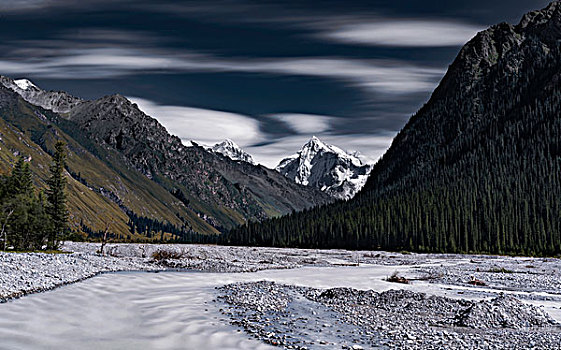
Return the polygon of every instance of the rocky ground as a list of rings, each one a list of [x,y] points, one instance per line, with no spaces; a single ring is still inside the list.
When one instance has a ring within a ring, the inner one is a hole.
[[[425,277],[433,283],[461,286],[467,286],[472,278],[482,281],[490,288],[513,291],[522,291],[530,293],[541,292],[561,295],[561,264],[559,259],[543,258],[531,258],[475,257],[468,260],[451,265],[441,265],[421,267],[416,270],[421,277]]]
[[[60,254],[0,252],[0,302],[82,280],[104,272],[140,270],[150,271],[186,269],[224,273],[253,272],[271,269],[290,269],[304,267],[318,267],[322,269],[305,271],[325,271],[315,282],[300,279],[299,286],[268,282],[245,282],[218,287],[217,304],[230,322],[249,335],[268,343],[290,349],[340,348],[359,349],[375,348],[440,349],[561,349],[560,327],[546,312],[561,322],[561,259],[521,258],[494,256],[422,254],[333,250],[312,250],[194,245],[109,244],[104,255],[99,254],[100,244],[66,242]],[[345,274],[356,270],[367,282],[357,284],[357,279],[346,278]],[[385,281],[394,270],[400,284]],[[349,288],[330,288],[336,286],[351,287],[353,282],[360,290]],[[250,274],[248,281],[259,281],[264,276],[252,278]],[[328,271],[339,271],[331,279]],[[322,278],[330,279],[330,283],[322,283]]]
[[[526,304],[511,296],[501,295],[492,299],[471,301],[434,296],[403,290],[392,290],[379,293],[372,291],[361,291],[349,288],[319,289],[277,284],[270,282],[234,283],[218,289],[218,300],[226,304],[222,312],[230,317],[233,323],[243,329],[249,334],[270,344],[282,346],[288,349],[362,349],[379,348],[402,349],[559,349],[561,345],[561,326],[540,308]]]
[[[0,302],[32,293],[44,291],[92,277],[102,272],[140,270],[154,270],[159,268],[139,259],[131,258],[124,258],[104,257],[99,255],[83,253],[63,254],[28,253],[12,253],[0,252]]]
[[[28,294],[47,290],[95,276],[100,273],[117,271],[187,269],[209,272],[252,272],[269,269],[286,269],[304,266],[326,266],[353,265],[366,262],[380,264],[407,265],[414,262],[411,256],[399,254],[353,252],[341,250],[306,250],[267,248],[231,247],[204,245],[189,245],[173,244],[169,245],[147,244],[108,244],[105,248],[103,257],[99,252],[101,245],[94,243],[66,242],[62,247],[63,254],[0,252],[0,302]],[[420,263],[424,259],[419,259],[414,263]]]
[[[410,254],[363,251],[300,249],[255,247],[216,246],[212,245],[193,245],[171,244],[167,245],[153,244],[111,244],[106,247],[107,255],[117,257],[149,258],[159,251],[164,251],[175,254],[177,258],[169,259],[162,262],[172,268],[180,268],[193,269],[211,272],[253,272],[268,269],[275,269],[294,268],[304,266],[351,266],[361,264],[392,265],[417,265],[425,263],[435,256],[445,259],[445,255]],[[93,254],[99,249],[100,244],[67,242],[63,248],[69,251]]]

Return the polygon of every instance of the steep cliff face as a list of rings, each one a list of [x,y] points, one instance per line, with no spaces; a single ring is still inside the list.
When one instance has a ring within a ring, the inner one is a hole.
[[[79,131],[77,126],[61,119],[57,114],[28,103],[12,91],[0,86],[0,173],[7,174],[18,156],[23,155],[29,160],[35,185],[41,188],[45,187],[54,144],[59,138],[67,143],[68,206],[70,213],[70,227],[75,231],[94,235],[108,226],[115,237],[141,239],[147,239],[146,234],[131,229],[129,224],[131,215],[142,218],[151,224],[158,222],[166,222],[184,232],[194,231],[208,234],[219,232],[185,206],[165,189],[143,176],[127,169],[125,165],[115,161],[110,164],[100,159],[100,154],[108,158],[112,157],[110,153],[105,153],[87,140]],[[166,238],[172,238],[168,230]]]
[[[366,182],[372,166],[368,164],[364,164],[359,158],[352,154],[350,154],[335,146],[326,144],[314,136],[310,141],[306,143],[298,153],[281,161],[276,168],[280,173],[300,184],[316,188],[338,199],[350,199],[363,187]]]

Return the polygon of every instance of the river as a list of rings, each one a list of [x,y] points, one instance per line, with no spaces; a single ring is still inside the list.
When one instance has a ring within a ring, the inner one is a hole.
[[[458,288],[421,282],[410,285],[396,285],[382,280],[396,270],[405,271],[408,267],[370,265],[358,267],[307,267],[298,269],[263,271],[252,273],[163,272],[159,273],[133,272],[103,274],[85,281],[42,293],[32,295],[0,305],[0,349],[7,349],[268,349],[273,348],[248,336],[231,325],[219,311],[220,305],[212,301],[216,296],[214,287],[229,283],[264,280],[322,288],[335,287],[350,287],[380,291],[401,288],[458,298]],[[557,305],[546,305],[548,311],[559,310]],[[557,311],[555,318],[561,318]]]

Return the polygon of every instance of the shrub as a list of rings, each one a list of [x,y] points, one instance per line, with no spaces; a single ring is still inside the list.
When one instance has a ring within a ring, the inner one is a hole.
[[[174,251],[162,250],[157,250],[152,254],[152,258],[157,261],[165,260],[170,259],[181,259],[183,255],[182,253]]]

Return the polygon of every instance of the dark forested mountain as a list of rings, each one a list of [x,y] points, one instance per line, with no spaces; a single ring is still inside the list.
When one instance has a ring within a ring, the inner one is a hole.
[[[72,229],[94,235],[109,225],[112,232],[122,237],[179,238],[186,233],[218,233],[249,220],[259,220],[330,202],[330,198],[319,191],[298,185],[272,170],[246,163],[235,162],[223,156],[210,153],[198,146],[185,147],[177,137],[171,135],[154,119],[141,112],[136,105],[120,95],[107,96],[94,101],[84,101],[63,92],[46,92],[26,80],[14,81],[6,77],[0,77],[0,117],[1,147],[0,170],[7,174],[19,155],[29,156],[30,167],[38,187],[44,186],[53,145],[58,138],[68,143],[68,172],[73,180],[69,182],[69,206]]]
[[[502,23],[480,33],[464,46],[429,101],[410,120],[394,140],[390,149],[375,166],[365,187],[353,200],[316,208],[263,223],[246,225],[230,233],[229,242],[244,244],[285,245],[319,247],[406,249],[428,251],[552,254],[561,252],[561,47],[561,3],[553,2],[545,9],[526,14],[517,25]]]

